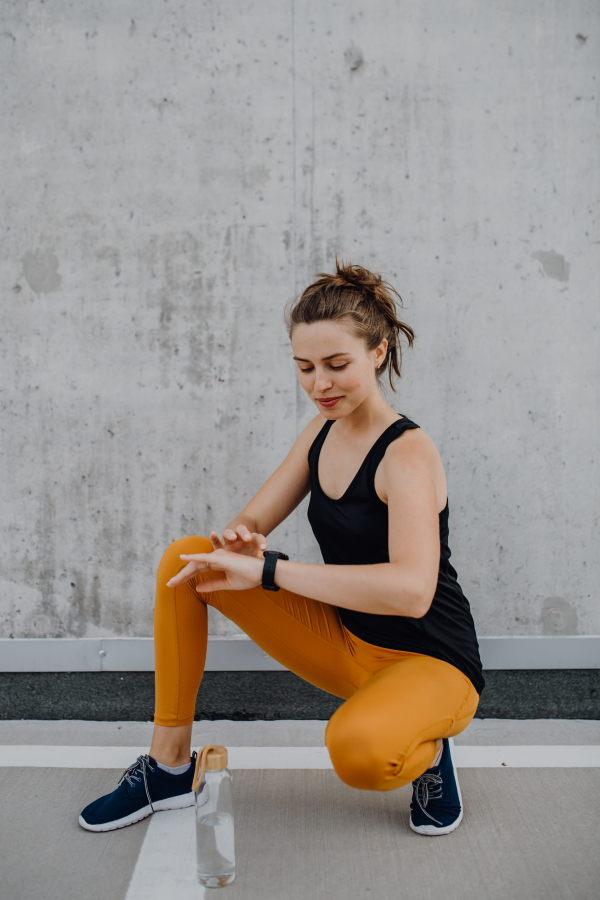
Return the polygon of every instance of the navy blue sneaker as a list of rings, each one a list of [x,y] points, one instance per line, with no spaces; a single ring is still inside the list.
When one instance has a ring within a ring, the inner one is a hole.
[[[140,756],[123,774],[116,789],[111,793],[100,798],[88,805],[79,816],[79,824],[85,829],[98,832],[118,829],[135,823],[157,811],[185,808],[194,805],[195,796],[192,790],[196,753],[192,754],[190,769],[179,775],[169,773],[159,767],[154,759],[148,755]],[[206,790],[204,781],[200,792]]]
[[[452,739],[444,739],[442,755],[438,765],[431,768],[413,782],[413,795],[411,805],[410,827],[415,832],[426,835],[442,835],[450,833],[458,827],[463,817],[462,800],[459,784],[451,750],[453,743]]]

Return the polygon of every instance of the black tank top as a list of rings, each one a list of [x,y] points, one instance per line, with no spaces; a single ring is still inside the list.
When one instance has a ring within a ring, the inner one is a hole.
[[[476,634],[469,604],[457,580],[457,574],[449,561],[451,554],[448,544],[448,527],[449,509],[447,504],[439,516],[440,546],[440,562],[437,587],[430,609],[422,618],[375,614],[339,608],[342,623],[353,635],[376,646],[425,654],[445,661],[453,665],[466,675],[480,695],[485,683],[483,677]],[[391,425],[375,442],[343,496],[335,501],[322,492],[318,476],[318,465],[321,449],[334,420],[327,421],[310,447],[308,458],[311,481],[311,495],[308,511],[308,518],[326,564],[343,565],[389,563],[388,538],[388,507],[378,496],[375,489],[375,473],[389,445],[407,430],[420,427],[405,417]]]

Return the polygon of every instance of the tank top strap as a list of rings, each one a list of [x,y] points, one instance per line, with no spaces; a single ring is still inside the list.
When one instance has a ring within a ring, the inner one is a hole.
[[[374,482],[377,469],[383,458],[388,447],[392,443],[407,430],[419,428],[419,426],[406,417],[395,422],[385,430],[373,446],[366,459],[363,472],[369,488],[372,493],[376,495]]]

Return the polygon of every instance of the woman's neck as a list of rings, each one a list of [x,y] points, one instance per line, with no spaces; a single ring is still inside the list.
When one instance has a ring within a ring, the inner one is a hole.
[[[378,388],[365,399],[361,405],[348,415],[338,421],[338,428],[345,431],[349,434],[363,434],[373,431],[379,431],[383,430],[399,418],[399,414],[395,412],[383,398]]]

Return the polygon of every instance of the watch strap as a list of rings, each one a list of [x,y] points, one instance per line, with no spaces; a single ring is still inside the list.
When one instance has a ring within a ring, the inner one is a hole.
[[[289,556],[281,552],[272,550],[267,550],[264,554],[264,562],[261,585],[265,590],[274,591],[278,591],[281,589],[274,582],[276,564],[279,559],[289,560]]]

